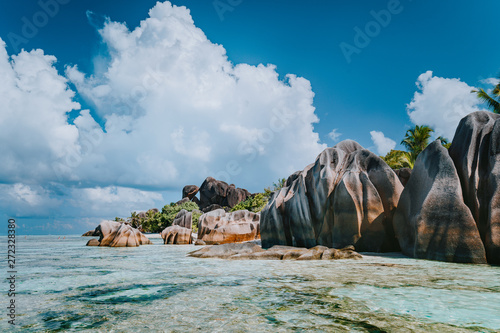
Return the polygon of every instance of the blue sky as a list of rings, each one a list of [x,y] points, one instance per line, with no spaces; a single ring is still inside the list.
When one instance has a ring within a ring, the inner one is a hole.
[[[218,98],[208,103],[218,113],[218,105],[226,105],[228,109],[217,114],[228,118],[231,105],[250,100],[229,123],[228,136],[216,139],[216,131],[199,136],[196,146],[199,162],[187,158],[184,166],[176,164],[190,147],[185,138],[200,131],[201,123],[189,128],[192,115],[182,115],[183,107],[198,109],[199,105],[184,106],[180,90],[169,97],[145,99],[138,110],[147,106],[165,113],[157,119],[153,111],[146,117],[133,113],[133,120],[152,119],[169,122],[169,136],[143,132],[134,127],[126,127],[118,111],[109,110],[109,104],[96,94],[96,87],[117,87],[123,78],[128,78],[124,61],[115,70],[123,72],[112,79],[106,73],[113,63],[131,50],[113,50],[117,29],[111,29],[107,42],[99,32],[106,21],[124,23],[132,31],[146,18],[155,1],[59,1],[57,10],[28,38],[22,31],[26,23],[44,19],[43,9],[37,1],[24,1],[0,3],[0,37],[5,43],[8,56],[17,55],[23,47],[27,52],[37,48],[57,58],[55,80],[64,79],[75,97],[68,97],[81,106],[68,111],[69,128],[66,137],[51,137],[42,148],[52,146],[59,140],[69,140],[81,149],[84,145],[81,141],[84,125],[74,125],[73,121],[89,108],[88,116],[80,118],[82,124],[95,121],[103,129],[104,143],[91,151],[87,158],[62,177],[44,176],[43,170],[16,174],[5,166],[0,176],[4,216],[17,217],[27,233],[77,233],[104,218],[127,215],[131,209],[145,209],[179,199],[182,184],[200,184],[210,171],[227,169],[227,161],[235,147],[223,145],[238,135],[231,130],[241,125],[240,133],[258,137],[258,130],[266,126],[254,121],[252,115],[263,118],[279,105],[307,105],[296,110],[301,124],[278,133],[268,142],[260,142],[258,158],[235,159],[243,169],[229,180],[255,193],[279,177],[286,177],[293,168],[298,169],[313,161],[318,150],[344,139],[353,139],[378,154],[400,142],[409,126],[427,123],[451,139],[456,119],[449,114],[463,115],[480,107],[467,93],[474,87],[489,87],[500,70],[497,54],[500,47],[495,40],[500,3],[493,1],[468,2],[396,1],[172,1],[173,5],[188,7],[194,23],[212,43],[223,45],[230,64],[274,64],[280,81],[289,73],[310,81],[310,90],[304,81],[294,87],[281,87],[279,82],[266,75],[267,92],[279,86],[284,97],[282,101],[274,95],[268,103],[252,105],[252,100],[261,95],[242,96],[218,91]],[[134,172],[127,169],[127,155],[137,156],[144,146],[162,140],[179,142],[162,153],[171,157],[163,159],[142,154]],[[165,38],[174,34],[181,43],[186,40],[181,30],[187,24],[173,25],[166,23],[181,12],[164,20],[164,37],[155,33],[147,47],[154,48]],[[18,139],[27,141],[12,154],[13,144],[2,139],[3,149],[19,163],[26,160],[26,167],[42,164],[38,159],[24,159],[23,150],[34,137],[20,135]],[[202,77],[203,67],[221,63],[218,52],[210,45],[215,55],[185,63],[188,68],[194,68],[192,77]],[[342,43],[356,47],[356,31],[368,29],[369,41],[347,60],[341,48]],[[130,134],[130,143],[138,142],[136,149],[119,146],[121,135],[110,139],[113,126],[125,126],[116,132]],[[261,71],[241,67],[241,81],[260,82]],[[142,177],[146,173],[161,175],[153,163],[164,166],[165,173],[179,174],[174,177]],[[107,196],[115,197],[104,211],[93,199]],[[389,13],[391,8],[392,12],[384,27],[374,17]],[[33,119],[32,115],[20,111],[14,120]],[[301,148],[289,148],[287,142],[296,147],[302,142],[310,142]],[[153,161],[145,167],[143,161],[150,157]],[[29,70],[29,56],[22,64]],[[211,146],[202,146],[203,140],[213,142]],[[115,164],[101,159],[112,156]],[[143,53],[136,52],[131,57],[143,57]],[[4,108],[0,116],[9,119]],[[62,91],[61,101],[69,102]],[[77,126],[79,134],[70,134]],[[291,160],[277,156],[281,152]],[[137,58],[128,65],[142,62]],[[53,5],[57,0],[42,2]],[[274,70],[265,70],[271,77]],[[341,136],[328,135],[333,131]]]

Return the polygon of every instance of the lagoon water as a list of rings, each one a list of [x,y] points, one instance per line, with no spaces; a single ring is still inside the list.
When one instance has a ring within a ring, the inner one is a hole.
[[[399,255],[384,256],[365,254],[363,260],[313,261],[236,261],[191,258],[186,256],[195,246],[164,246],[161,239],[153,239],[154,244],[137,248],[111,248],[85,247],[88,237],[28,236],[18,236],[16,254],[18,276],[16,301],[18,314],[16,329],[25,332],[55,331],[124,332],[192,332],[289,332],[293,331],[350,332],[500,332],[500,268],[482,265],[465,265],[409,259]],[[6,320],[6,307],[2,305],[4,313],[0,322],[0,332],[13,330]],[[6,286],[4,282],[1,302],[7,306]],[[6,237],[2,237],[2,243],[6,245]]]

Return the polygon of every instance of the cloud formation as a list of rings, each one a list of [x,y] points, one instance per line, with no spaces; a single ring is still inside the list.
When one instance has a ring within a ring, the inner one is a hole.
[[[434,76],[432,71],[427,71],[419,76],[416,83],[419,91],[415,92],[413,99],[407,106],[407,111],[411,121],[416,125],[427,125],[434,129],[436,136],[443,136],[452,141],[457,126],[460,120],[469,113],[480,110],[480,103],[475,95],[470,92],[475,88],[458,79],[452,78],[445,78]]]
[[[130,31],[125,24],[107,20],[99,32],[108,51],[105,66],[95,73],[82,73],[75,67],[67,67],[64,77],[53,67],[57,59],[39,50],[8,56],[4,43],[0,39],[0,115],[0,136],[3,161],[0,176],[4,213],[10,216],[58,216],[73,217],[129,214],[131,210],[144,209],[165,204],[161,191],[176,190],[187,184],[199,184],[209,175],[255,191],[309,164],[325,146],[312,127],[318,120],[313,103],[314,94],[308,80],[289,73],[281,80],[274,65],[232,64],[223,46],[210,42],[202,31],[196,27],[188,9],[165,2],[156,4],[138,27]],[[92,112],[82,109],[68,83],[74,84],[79,95],[92,104]],[[69,112],[77,116],[72,122],[68,121]]]
[[[67,68],[67,75],[76,86],[80,94],[96,105],[96,111],[105,121],[105,134],[102,143],[95,147],[94,156],[82,162],[80,174],[86,179],[126,186],[177,187],[189,183],[199,183],[209,174],[245,186],[250,186],[256,178],[269,182],[278,177],[306,166],[324,148],[311,124],[318,122],[313,105],[313,94],[309,80],[289,74],[281,81],[274,65],[260,65],[234,64],[229,61],[224,48],[209,41],[203,32],[195,26],[188,9],[165,2],[156,4],[138,27],[131,31],[122,23],[107,21],[100,33],[109,50],[110,57],[107,72],[90,75],[83,74],[75,67]]]
[[[393,140],[389,138],[385,137],[384,133],[379,131],[372,131],[370,132],[371,138],[376,147],[377,153],[382,156],[385,156],[388,152],[396,147],[396,142]]]
[[[338,129],[333,129],[328,135],[328,136],[333,142],[337,142],[342,134],[338,132]]]

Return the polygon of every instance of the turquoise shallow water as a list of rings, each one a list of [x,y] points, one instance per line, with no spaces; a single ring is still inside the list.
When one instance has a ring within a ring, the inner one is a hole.
[[[386,256],[365,255],[362,261],[232,261],[185,257],[195,246],[164,246],[161,239],[153,239],[154,245],[131,248],[108,248],[86,247],[87,237],[31,236],[17,239],[17,288],[20,293],[16,296],[18,331],[29,332],[80,330],[92,332],[144,332],[148,331],[171,332],[290,332],[294,331],[369,332],[500,332],[500,267],[455,264],[409,259],[398,255]],[[0,323],[0,331],[10,331],[4,310]],[[2,303],[7,305],[5,281],[2,293]],[[6,246],[6,237],[2,237],[2,243]]]

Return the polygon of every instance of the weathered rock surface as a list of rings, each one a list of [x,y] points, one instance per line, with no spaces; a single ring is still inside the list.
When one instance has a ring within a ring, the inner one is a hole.
[[[472,113],[462,119],[456,131],[449,153],[454,162],[462,186],[464,201],[471,211],[486,249],[486,253],[489,263],[500,265],[500,115],[489,112],[482,111]]]
[[[184,198],[180,200],[175,203],[177,205],[181,205],[183,204],[191,201],[188,197],[184,197]]]
[[[185,228],[192,229],[192,213],[184,209],[182,209],[176,216],[172,223],[172,225],[177,225]]]
[[[219,181],[209,176],[203,183],[199,189],[200,197],[200,207],[202,210],[207,207],[211,205],[216,204],[222,206],[233,207],[240,202],[243,201],[251,195],[246,189],[236,188],[234,184],[229,185],[223,181]]]
[[[131,227],[130,224],[111,221],[102,221],[95,230],[95,233],[99,236],[98,245],[95,239],[90,240],[87,244],[89,246],[98,246],[121,247],[136,247],[140,245],[152,244],[148,238],[136,229]]]
[[[87,232],[82,235],[82,237],[94,236],[98,236],[95,232],[95,230],[91,230]]]
[[[212,244],[219,243],[219,244],[243,242],[258,239],[260,236],[260,214],[251,212],[244,210],[237,211],[230,213],[226,213],[223,209],[219,209],[201,215],[198,222],[198,239],[203,241],[207,244]]]
[[[331,248],[342,248],[353,244],[359,251],[393,251],[399,248],[395,238],[392,223],[393,214],[403,187],[396,174],[381,158],[362,147],[354,141],[346,140],[332,148],[328,148],[319,155],[315,162],[307,167],[301,172],[297,172],[289,177],[284,188],[274,193],[268,204],[261,213],[261,234],[263,247],[268,248],[274,245],[285,245],[310,248],[321,245]]]
[[[88,241],[86,245],[87,246],[99,246],[100,244],[99,240],[95,239],[92,239]]]
[[[395,172],[401,182],[403,186],[406,186],[407,182],[408,182],[411,175],[412,169],[408,168],[403,168],[395,170]]]
[[[188,197],[190,200],[193,199],[198,192],[199,191],[199,187],[195,185],[187,185],[183,188],[182,193],[182,198]]]
[[[221,209],[225,210],[223,209],[225,208],[217,204],[213,204],[211,205],[206,207],[202,209],[203,214],[204,213],[206,213],[216,210]]]
[[[161,236],[164,240],[164,244],[175,245],[184,245],[192,243],[191,230],[190,228],[186,228],[179,225],[173,225],[166,228],[161,232]]]
[[[354,248],[334,249],[330,249],[326,247],[319,246],[309,249],[278,245],[266,250],[262,249],[259,245],[252,243],[212,245],[189,253],[189,256],[201,258],[216,258],[236,260],[291,260],[295,259],[300,260],[321,260],[348,259],[360,259],[363,257],[354,251]]]
[[[164,241],[164,244],[183,245],[192,243],[192,213],[186,210],[182,209],[176,216],[173,221],[171,226],[164,229],[160,234]]]
[[[453,162],[448,153],[447,149],[442,146],[439,139],[432,143],[419,155],[411,176],[401,196],[394,218],[394,229],[403,253],[412,257],[444,261],[468,263],[486,263],[485,250],[473,217],[470,210],[464,203],[461,185]]]

